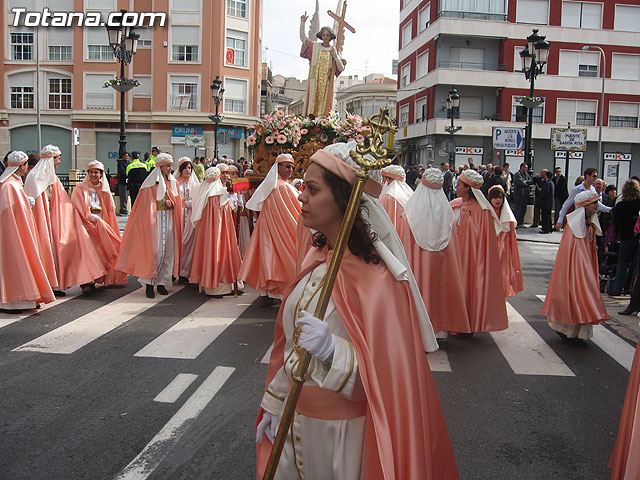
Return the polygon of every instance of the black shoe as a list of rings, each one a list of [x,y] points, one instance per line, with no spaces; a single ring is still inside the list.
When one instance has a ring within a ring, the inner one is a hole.
[[[23,311],[19,309],[0,309],[1,314],[2,313],[11,314],[19,314]]]
[[[226,296],[233,296],[237,294],[239,296],[243,295],[244,292],[240,290],[234,291],[232,289],[232,291],[226,294],[223,295]]]
[[[474,333],[472,332],[468,332],[470,333],[457,333],[456,338],[461,339],[468,339],[472,338]]]
[[[225,296],[221,295],[211,295],[212,298],[219,299],[221,299]]]
[[[613,291],[609,291],[608,294],[610,296],[616,297],[621,295],[621,293],[619,292]]]
[[[274,299],[267,296],[261,296],[260,298],[260,302],[259,306],[263,308],[265,308],[270,307],[274,305]]]
[[[83,284],[81,285],[82,293],[85,295],[87,295],[96,291],[95,285],[91,283],[86,283],[88,284]]]
[[[155,295],[153,285],[146,285],[146,297],[149,298],[155,298]]]
[[[627,308],[623,310],[618,312],[619,315],[633,315],[638,313],[638,311],[636,310],[634,310],[629,307],[627,307]]]
[[[187,277],[183,276],[179,276],[178,283],[182,285],[189,285],[189,281]]]
[[[446,338],[436,338],[439,349],[445,350],[448,349],[448,339]]]
[[[164,285],[158,285],[157,288],[157,292],[162,295],[168,295],[168,292]]]
[[[569,340],[567,336],[564,334],[560,332],[556,331],[557,335],[561,338],[564,343],[568,343]]]
[[[64,291],[60,290],[53,290],[54,296],[59,297],[65,297],[66,295],[66,293]]]

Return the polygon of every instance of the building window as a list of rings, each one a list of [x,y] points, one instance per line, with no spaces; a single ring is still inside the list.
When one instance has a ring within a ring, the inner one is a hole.
[[[519,23],[523,23],[543,25],[548,25],[548,18],[549,0],[517,0],[517,8],[516,21]]]
[[[49,60],[51,61],[72,61],[72,46],[48,46]]]
[[[93,74],[85,74],[84,83],[85,108],[97,110],[97,109],[108,110],[114,109],[114,90],[111,88],[102,88],[105,82],[113,79],[113,74]]]
[[[614,30],[624,31],[640,32],[640,6],[630,5],[615,5],[615,9]]]
[[[49,79],[49,109],[54,109],[58,110],[65,109],[71,109],[71,79]]]
[[[419,27],[419,32],[421,32],[425,30],[430,24],[430,3],[423,8],[423,9],[419,11],[418,17]]]
[[[247,33],[233,30],[227,30],[226,43],[228,49],[233,49],[233,54],[230,55],[228,51],[225,59],[227,64],[238,66],[246,66],[245,60],[246,56]]]
[[[241,17],[246,19],[247,0],[227,0],[227,15]]]
[[[225,91],[224,102],[224,109],[226,112],[244,114],[246,113],[247,97],[247,82],[243,80],[225,79],[224,84]]]
[[[586,65],[580,64],[578,67],[578,76],[585,77],[597,77],[598,75],[598,66],[596,65]]]
[[[88,59],[91,60],[110,60],[114,58],[113,49],[108,45],[87,45]]]
[[[416,101],[416,122],[422,122],[426,121],[427,107],[427,101],[426,97]]]
[[[513,97],[512,118],[512,122],[522,122],[526,123],[528,120],[528,109],[520,104],[521,96],[516,96],[518,97]],[[544,115],[544,109],[542,105],[533,109],[533,123],[543,123]]]
[[[138,40],[138,48],[150,48],[152,45],[153,30],[148,27],[137,27],[135,31],[141,36]]]
[[[11,60],[33,60],[33,55],[34,33],[10,33],[11,53]]]
[[[612,127],[637,128],[638,128],[638,117],[618,116],[609,116],[609,126]]]
[[[173,48],[172,57],[172,61],[181,61],[194,62],[198,61],[198,45],[175,45],[174,43]]]
[[[469,19],[479,19],[497,21],[507,21],[507,0],[440,0],[438,3],[438,17],[460,18]]]
[[[405,126],[409,124],[409,107],[408,105],[404,105],[400,107],[399,126]]]
[[[425,52],[417,56],[417,71],[416,78],[420,78],[428,73],[428,52]]]
[[[411,40],[412,30],[412,24],[410,20],[406,25],[402,27],[402,47],[406,46]]]
[[[557,114],[556,123],[563,125],[569,122],[575,125],[586,126],[595,126],[596,122],[596,112],[598,101],[567,99],[558,99],[557,104]]]
[[[610,102],[609,107],[609,121],[608,125],[611,127],[638,128],[638,121],[640,106],[640,104],[636,103]]]
[[[11,87],[11,108],[16,109],[34,109],[34,87]]]
[[[403,87],[407,86],[410,82],[410,75],[411,65],[412,64],[408,63],[402,66],[401,75],[401,87]]]
[[[597,77],[599,74],[599,70],[600,56],[599,52],[592,52],[576,50],[560,50],[559,67],[559,75],[566,76]]]
[[[595,126],[596,114],[589,112],[576,112],[576,120],[575,124],[583,126]]]
[[[172,98],[171,102],[173,110],[195,110],[197,105],[197,83],[191,83],[171,82],[171,94]]]
[[[634,54],[621,54],[613,53],[612,58],[611,79],[635,80],[640,81],[640,55]]]
[[[599,29],[601,28],[602,8],[602,3],[589,3],[574,1],[563,1],[562,18],[561,26],[568,27]]]

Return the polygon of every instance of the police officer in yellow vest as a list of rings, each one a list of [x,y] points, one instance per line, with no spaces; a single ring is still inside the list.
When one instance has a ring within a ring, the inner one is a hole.
[[[156,165],[155,160],[156,156],[161,152],[157,146],[153,146],[151,150],[151,155],[149,158],[145,163],[147,167],[148,172],[151,172]]]
[[[126,173],[128,179],[129,191],[131,198],[131,203],[132,209],[135,202],[137,195],[142,184],[147,176],[149,171],[146,165],[140,161],[140,153],[135,150],[132,154],[132,162],[127,166]]]

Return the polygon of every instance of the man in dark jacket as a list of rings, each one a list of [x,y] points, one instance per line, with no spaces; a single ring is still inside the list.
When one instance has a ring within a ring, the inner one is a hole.
[[[454,175],[450,170],[449,164],[443,162],[440,166],[443,173],[443,190],[448,200],[452,200],[453,184],[453,179]]]
[[[408,166],[407,169],[406,178],[406,182],[414,191],[416,188],[415,182],[418,176],[418,173],[416,169],[412,166]]]
[[[546,169],[542,169],[540,173],[533,177],[533,182],[535,186],[534,203],[533,220],[531,228],[538,227],[540,223],[541,209],[541,205],[540,196],[543,184],[546,180]]]
[[[145,164],[140,161],[140,153],[136,151],[132,152],[133,157],[132,161],[127,168],[126,172],[128,179],[129,189],[131,196],[131,203],[133,208],[139,189],[149,173]]]
[[[488,192],[491,187],[496,185],[500,185],[506,193],[507,188],[507,184],[505,178],[501,175],[503,175],[503,169],[499,166],[495,166],[492,173],[486,177],[484,182],[481,188],[482,193],[488,198]]]
[[[569,196],[568,192],[567,181],[564,175],[562,175],[562,171],[560,167],[555,167],[554,172],[553,181],[555,189],[555,204],[554,221],[554,225],[558,223],[559,216],[562,206],[568,197]]]
[[[124,216],[128,215],[127,205],[128,203],[127,178],[127,167],[130,161],[130,157],[129,153],[125,152],[123,158],[117,159],[117,192],[120,202],[119,216]]]
[[[530,185],[534,182],[528,172],[528,166],[526,163],[522,163],[518,172],[514,173],[514,200],[515,208],[514,215],[517,221],[517,226],[523,226],[523,225],[528,203],[530,191]]]
[[[544,170],[544,179],[542,183],[542,186],[538,194],[542,220],[541,219],[542,229],[541,233],[551,233],[553,228],[552,221],[551,212],[554,207],[555,201],[555,186],[552,180],[553,175],[550,171]]]

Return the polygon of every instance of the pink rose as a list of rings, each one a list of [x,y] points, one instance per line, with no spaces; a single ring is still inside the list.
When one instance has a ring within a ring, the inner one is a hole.
[[[308,133],[308,129],[304,128],[303,129],[302,128],[300,132],[302,135],[306,135]]]
[[[250,135],[247,139],[247,144],[251,146],[256,144],[256,139],[254,135]]]
[[[265,139],[265,143],[269,144],[273,144],[274,142],[274,137],[272,136],[267,136]]]
[[[282,110],[278,110],[277,112],[276,110],[276,116],[279,117],[284,117],[285,114],[284,113]]]
[[[364,141],[365,139],[365,137],[361,134],[357,134],[355,138],[356,142],[360,143]]]
[[[321,121],[321,125],[323,126],[327,126],[329,125],[329,121],[326,119],[322,119]]]
[[[278,120],[277,127],[279,129],[284,129],[286,126],[286,122],[282,120],[280,120],[279,122]]]
[[[279,135],[278,135],[276,139],[279,144],[284,144],[287,142],[287,138],[285,135],[281,134]]]

